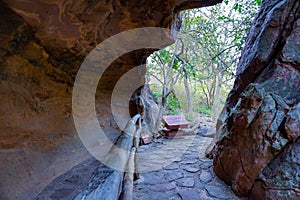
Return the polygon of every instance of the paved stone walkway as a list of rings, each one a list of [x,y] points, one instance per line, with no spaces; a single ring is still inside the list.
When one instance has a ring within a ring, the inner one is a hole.
[[[238,197],[231,191],[230,187],[217,178],[213,171],[212,165],[212,161],[204,157],[204,153],[207,146],[210,142],[211,138],[196,136],[185,152],[181,157],[173,158],[173,162],[159,170],[147,173],[140,174],[140,179],[134,182],[134,199],[137,200],[143,199],[144,200],[168,200],[166,199],[175,200],[196,200],[225,199],[244,199],[239,197]],[[168,151],[175,153],[182,153],[182,149],[186,146],[187,141],[193,140],[193,136],[187,136],[175,139],[172,142],[168,139],[161,139],[157,142],[151,143],[150,145],[139,147],[139,152],[154,152],[159,148],[164,148],[165,145],[168,145]],[[170,159],[170,154],[167,153],[164,159],[164,155],[159,155],[163,157],[157,157],[157,162],[159,163],[166,159]]]
[[[243,199],[234,195],[230,188],[217,178],[212,169],[212,161],[204,157],[205,149],[212,139],[207,137],[195,136],[184,136],[172,140],[163,138],[148,145],[139,147],[138,152],[143,153],[150,152],[149,156],[141,157],[138,161],[138,167],[145,169],[153,169],[153,166],[160,169],[155,171],[140,174],[141,178],[134,183],[134,199],[137,200],[195,200],[199,199],[203,200],[218,199]],[[68,200],[73,199],[91,183],[91,178],[105,166],[93,158],[92,158],[74,167],[66,173],[57,178],[42,191],[35,199],[38,200]],[[157,151],[162,149],[164,153]]]

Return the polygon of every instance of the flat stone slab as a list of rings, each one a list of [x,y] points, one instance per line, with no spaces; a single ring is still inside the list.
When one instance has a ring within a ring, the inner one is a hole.
[[[174,170],[179,168],[179,164],[177,163],[171,163],[171,164],[164,167],[163,168],[163,169],[168,170]]]
[[[149,191],[149,195],[151,198],[149,199],[154,200],[167,200],[171,199],[172,195],[173,197],[172,190],[171,190],[167,192],[159,192]],[[142,198],[138,198],[140,199],[136,199],[139,200],[145,200]]]
[[[145,174],[141,175],[140,181],[139,179],[138,182],[140,182],[144,184],[155,185],[160,184],[165,182],[162,178],[156,175],[149,174],[148,176],[148,174]]]
[[[183,173],[178,171],[173,171],[171,172],[167,172],[165,175],[166,180],[169,181],[173,181],[184,177]]]
[[[212,175],[208,172],[204,170],[203,170],[200,175],[200,181],[204,183],[208,183],[212,181]]]
[[[185,165],[183,168],[184,170],[191,173],[195,173],[201,170],[200,169],[200,168],[193,167],[188,165]]]
[[[214,137],[216,133],[216,132],[215,128],[209,128],[211,129],[205,128],[201,129],[200,128],[197,132],[197,134],[203,137],[205,137],[214,138]]]
[[[178,192],[178,194],[181,198],[183,200],[200,200],[200,198],[197,191],[194,189],[190,189],[186,190],[182,190]]]
[[[200,189],[202,190],[198,190],[198,194],[199,194],[201,200],[218,200],[218,199],[210,197],[206,190],[204,189]],[[227,199],[230,200],[235,200],[233,199]]]
[[[213,186],[213,185],[211,186],[207,185],[209,186],[205,186],[205,188],[208,193],[211,197],[222,199],[230,199],[230,195],[226,194],[228,193],[224,191],[221,187],[217,186]]]
[[[183,178],[176,180],[176,182],[177,186],[182,187],[194,187],[194,185],[195,183],[193,178]]]
[[[191,160],[198,160],[199,158],[197,154],[192,154],[188,153],[190,154],[185,154],[184,157],[184,159]]]
[[[198,163],[196,162],[198,162],[195,158],[195,160],[186,160],[181,163],[187,165]]]
[[[176,188],[176,184],[172,182],[171,183],[167,183],[154,185],[149,187],[150,190],[157,192],[166,192]]]
[[[212,163],[208,162],[205,162],[200,164],[201,169],[207,170],[208,169],[212,167]]]

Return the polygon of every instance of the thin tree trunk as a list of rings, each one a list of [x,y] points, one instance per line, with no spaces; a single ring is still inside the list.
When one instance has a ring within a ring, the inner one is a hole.
[[[158,133],[160,129],[161,122],[163,117],[163,115],[165,112],[166,106],[166,102],[167,104],[166,100],[162,102],[161,103],[159,106],[159,110],[158,117],[156,121],[155,128],[156,129],[155,133],[159,134]]]
[[[188,76],[186,76],[188,75],[184,76],[184,84],[187,98],[188,104],[188,113],[191,114],[192,112],[192,103],[190,89],[188,80]]]
[[[214,76],[213,81],[210,88],[209,93],[209,100],[210,98],[209,102],[210,106],[209,104],[210,109],[213,105],[215,101],[215,95],[217,80],[217,72],[214,72]]]
[[[216,82],[214,98],[213,111],[213,121],[216,122],[219,114],[220,100],[220,96],[221,84],[224,74],[224,72],[219,72],[221,73],[217,74],[216,78]]]
[[[171,93],[173,90],[174,86],[178,80],[178,79],[183,68],[183,65],[181,68],[174,78],[171,77],[171,74],[175,60],[176,56],[176,53],[179,47],[179,43],[177,40],[175,43],[175,47],[170,64],[168,66],[165,73],[165,69],[164,72],[164,79],[163,83],[161,103],[160,102],[158,118],[156,119],[155,126],[155,133],[153,134],[158,134],[160,126],[167,104],[168,97]]]
[[[206,106],[209,107],[209,96],[207,92],[205,90],[204,86],[205,86],[203,82],[204,81],[200,81],[201,87],[204,94],[206,98],[205,97],[206,102]]]

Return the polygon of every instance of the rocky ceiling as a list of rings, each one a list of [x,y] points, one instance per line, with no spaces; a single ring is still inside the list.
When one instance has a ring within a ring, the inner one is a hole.
[[[86,55],[98,44],[113,35],[129,29],[141,27],[162,27],[172,29],[178,29],[180,25],[178,14],[181,10],[213,5],[222,1],[219,0],[89,0],[0,0],[0,99],[1,103],[0,112],[0,182],[0,199],[33,199],[49,182],[75,165],[92,156],[84,148],[77,135],[72,117],[72,89],[76,74]],[[154,50],[140,50],[122,56],[112,64],[100,81],[99,91],[95,98],[98,117],[102,127],[109,130],[112,141],[119,133],[115,128],[115,121],[111,118],[110,101],[112,89],[120,77],[135,66],[145,63],[145,58]],[[142,70],[136,81],[144,82]]]

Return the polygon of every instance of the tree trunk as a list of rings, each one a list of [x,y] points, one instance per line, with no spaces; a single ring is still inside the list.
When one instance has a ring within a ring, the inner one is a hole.
[[[220,72],[219,74],[218,72],[216,79],[215,92],[214,96],[213,111],[213,120],[215,123],[217,119],[219,114],[220,102],[220,97],[221,85],[224,74],[224,72]]]
[[[155,133],[153,134],[158,134],[160,127],[163,116],[163,114],[165,111],[165,105],[161,104],[159,106],[158,118],[156,119],[155,128]]]
[[[173,77],[172,79],[172,74],[171,74],[176,56],[176,53],[179,47],[179,43],[177,40],[175,43],[175,47],[171,62],[169,64],[167,69],[164,68],[166,71],[164,78],[163,86],[162,91],[162,95],[161,102],[159,108],[159,113],[157,119],[154,121],[156,121],[155,126],[155,130],[154,134],[158,134],[163,116],[164,113],[167,105],[168,100],[168,96],[170,95],[173,90],[174,86],[176,83],[179,77],[180,73],[183,68],[183,66],[182,65],[181,69],[177,72],[175,80]]]
[[[190,89],[188,80],[188,76],[184,76],[184,84],[187,98],[188,104],[188,113],[191,114],[193,110],[192,109],[192,103]]]

